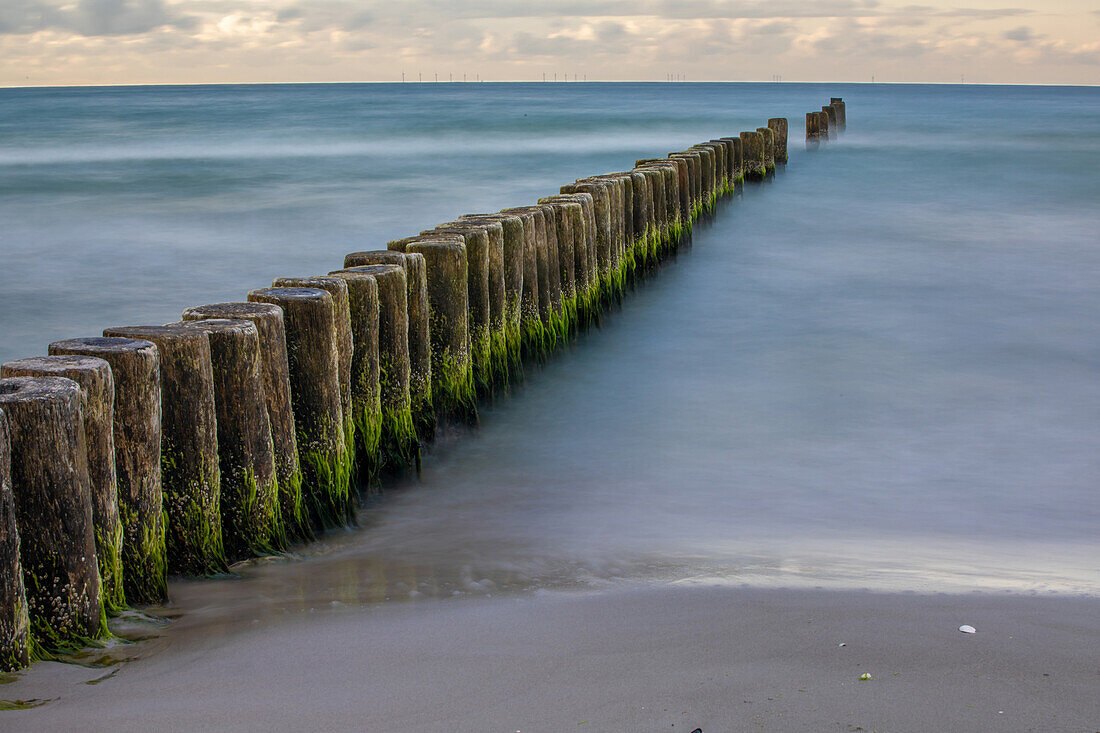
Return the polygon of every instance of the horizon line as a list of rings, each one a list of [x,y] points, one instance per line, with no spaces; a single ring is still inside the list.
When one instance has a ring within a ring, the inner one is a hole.
[[[600,80],[568,81],[513,80],[437,81],[382,81],[378,80],[358,81],[268,81],[242,82],[143,82],[44,84],[0,84],[0,89],[41,89],[194,86],[275,86],[308,85],[365,85],[370,84],[403,85],[532,84],[702,84],[770,84],[774,85],[807,84],[827,85],[836,84],[869,86],[890,85],[982,86],[1076,87],[1089,88],[1098,87],[1100,83],[1016,82],[874,81],[785,81],[755,80],[688,80],[672,81],[650,80]]]

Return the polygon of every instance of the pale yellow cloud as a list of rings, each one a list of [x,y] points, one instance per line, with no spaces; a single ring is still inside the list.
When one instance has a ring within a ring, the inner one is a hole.
[[[869,80],[872,73],[878,81],[967,81],[1100,84],[1100,49],[1096,41],[1096,9],[1080,0],[970,0],[965,6],[939,2],[919,4],[873,0],[593,0],[538,4],[517,0],[444,1],[260,0],[0,0],[0,84],[325,81],[394,81],[405,71],[409,79],[439,77],[536,80],[544,73],[584,74],[590,79],[665,79],[669,73],[683,73],[690,79],[766,80],[779,73],[786,81]]]

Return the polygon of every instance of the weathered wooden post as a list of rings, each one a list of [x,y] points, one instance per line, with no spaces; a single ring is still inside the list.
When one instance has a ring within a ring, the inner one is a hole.
[[[572,248],[573,260],[574,289],[577,308],[578,327],[587,327],[595,316],[595,310],[598,306],[599,296],[598,284],[595,279],[596,255],[591,222],[593,199],[589,193],[579,194],[558,194],[538,199],[540,204],[565,204],[570,223],[569,228],[573,236]]]
[[[105,329],[103,336],[142,339],[155,343],[159,354],[161,383],[161,466],[162,492],[167,524],[166,540],[168,572],[192,575],[203,575],[225,572],[228,568],[224,552],[220,510],[220,476],[216,427],[216,412],[209,339],[206,333],[177,324],[162,326],[132,326]]]
[[[612,269],[612,234],[610,185],[602,181],[589,181],[563,185],[560,190],[564,194],[587,193],[592,196],[596,235],[595,240],[596,247],[597,279],[601,300],[609,302],[614,293]]]
[[[648,268],[653,234],[650,220],[652,193],[650,184],[644,172],[636,168],[628,172],[631,178],[632,198],[631,216],[634,239],[632,247],[637,265],[642,274]]]
[[[667,229],[668,233],[662,248],[662,254],[676,250],[684,231],[685,210],[681,209],[680,185],[686,164],[685,160],[681,159],[674,160],[666,158],[649,165],[655,167],[661,172],[663,177],[662,186],[664,201],[662,208],[667,222]],[[690,233],[690,223],[688,227]]]
[[[775,149],[774,134],[770,127],[759,127],[756,131],[761,135],[764,154],[764,160],[765,170],[768,175],[773,174],[775,169]]]
[[[702,160],[701,154],[696,151],[682,151],[670,153],[667,157],[671,159],[682,159],[688,163],[689,173],[690,206],[688,210],[688,220],[694,222],[703,211]]]
[[[721,138],[729,143],[733,152],[733,158],[731,164],[733,179],[736,187],[740,187],[744,182],[744,166],[743,143],[740,137],[735,136]]]
[[[468,311],[468,279],[465,244],[441,239],[415,241],[406,245],[406,251],[421,254],[425,259],[432,352],[433,397],[437,411],[444,416],[468,422],[477,422],[477,407],[472,365],[469,352]]]
[[[542,212],[545,247],[545,256],[547,285],[550,298],[550,319],[548,326],[551,337],[551,346],[555,346],[560,342],[564,340],[567,334],[562,296],[562,287],[559,262],[559,252],[557,222],[553,209],[549,206],[536,204],[531,206],[538,209]]]
[[[715,152],[709,148],[698,146],[692,146],[689,150],[698,152],[702,157],[703,198],[704,208],[708,212],[712,211],[717,197],[715,177],[716,170],[715,159]]]
[[[638,169],[647,179],[648,189],[651,195],[650,204],[652,215],[654,235],[652,242],[651,249],[647,255],[647,260],[654,265],[659,261],[668,245],[676,236],[676,231],[667,205],[668,201],[666,187],[667,181],[660,161],[643,163]]]
[[[349,455],[355,455],[357,440],[365,446],[358,465],[353,465],[353,471],[359,468],[365,469],[368,478],[377,475],[380,460],[378,438],[381,428],[381,414],[376,414],[374,423],[362,439],[357,439],[357,429],[354,413],[351,385],[354,344],[352,333],[351,311],[347,284],[343,279],[328,276],[280,277],[272,280],[272,288],[315,288],[325,290],[332,296],[339,371],[341,406],[344,423],[344,436]]]
[[[523,297],[521,301],[522,342],[524,355],[537,360],[545,359],[552,342],[552,336],[547,326],[550,319],[551,308],[545,246],[545,217],[540,207],[517,207],[500,213],[521,217],[524,229]]]
[[[78,648],[107,633],[95,547],[81,389],[77,383],[64,377],[13,377],[0,380],[0,407],[7,416],[10,435],[11,481],[31,637],[48,650]]]
[[[815,149],[819,146],[820,140],[819,117],[820,113],[816,112],[808,112],[805,117],[806,139],[806,147],[808,150]]]
[[[729,192],[728,167],[728,162],[726,154],[726,147],[725,143],[713,140],[697,144],[695,148],[712,150],[714,157],[714,188],[716,198],[720,198]]]
[[[554,256],[552,259],[556,267],[551,280],[551,301],[556,291],[558,295],[558,310],[560,310],[560,335],[564,339],[575,330],[577,323],[577,302],[575,284],[575,263],[573,226],[569,208],[574,207],[579,215],[579,204],[548,200],[546,197],[538,199],[538,204],[543,207],[544,215],[548,215],[553,223],[554,232],[553,241]]]
[[[354,520],[355,503],[351,488],[353,456],[348,453],[344,433],[339,381],[339,360],[336,343],[333,300],[329,291],[313,288],[264,288],[248,292],[248,302],[274,304],[283,310],[290,383],[304,493],[314,522],[321,526],[342,526]]]
[[[185,321],[212,319],[229,319],[248,320],[256,325],[259,338],[262,361],[264,394],[274,448],[274,461],[280,508],[280,520],[288,540],[310,540],[314,537],[302,493],[302,475],[299,462],[296,427],[291,394],[289,362],[286,345],[285,325],[283,311],[278,305],[265,303],[229,302],[187,308],[182,315]]]
[[[70,355],[26,358],[5,363],[0,368],[0,378],[15,377],[65,377],[79,384],[84,394],[84,427],[92,508],[93,527],[104,607],[109,614],[117,614],[126,607],[122,559],[123,532],[119,512],[113,429],[115,393],[111,367],[105,360],[96,357]]]
[[[636,264],[631,247],[633,223],[632,203],[633,193],[631,176],[625,171],[589,177],[587,180],[604,181],[610,184],[612,223],[612,273],[619,297],[625,290],[626,283],[632,278]]]
[[[273,441],[264,390],[259,332],[255,324],[247,320],[207,319],[183,322],[189,327],[202,330],[209,338],[214,388],[221,492],[220,499],[223,541],[227,557],[233,561],[286,549],[287,541],[281,520]]]
[[[516,382],[521,380],[523,375],[522,354],[523,333],[521,308],[524,284],[524,252],[526,244],[526,235],[522,217],[517,215],[487,213],[464,215],[459,220],[474,222],[483,221],[500,223],[502,231],[503,310],[502,315],[505,347],[507,354],[507,372],[509,381]]]
[[[352,281],[365,277],[374,278],[378,293],[378,325],[377,334],[379,361],[379,380],[382,415],[381,444],[388,466],[399,470],[418,463],[420,447],[413,419],[410,388],[411,366],[409,354],[408,285],[404,267],[396,264],[358,266],[332,272],[330,275]]]
[[[740,133],[743,146],[744,162],[744,169],[746,180],[761,181],[766,177],[767,171],[763,136],[758,132],[746,131]]]
[[[407,287],[408,345],[410,365],[409,389],[410,393],[410,407],[419,442],[424,443],[434,439],[435,415],[432,399],[431,374],[431,354],[425,261],[422,255],[389,250],[350,253],[345,257],[344,266],[350,268],[368,265],[396,264],[404,267]]]
[[[844,101],[840,98],[831,98],[830,105],[834,110],[838,135],[841,134],[845,131],[846,125],[846,110]]]
[[[788,120],[785,118],[772,118],[768,120],[768,127],[772,130],[774,138],[774,159],[777,164],[786,164],[788,160],[787,143],[788,145]]]
[[[831,105],[822,107],[822,113],[824,113],[827,119],[827,125],[826,132],[829,140],[835,140],[837,137],[837,125],[836,108]]]
[[[491,392],[496,382],[494,369],[495,365],[491,324],[491,308],[489,281],[490,257],[490,237],[486,226],[452,223],[439,225],[436,229],[420,232],[424,236],[432,236],[434,232],[458,234],[464,236],[468,266],[468,286],[470,353],[474,369],[475,382],[481,392],[486,393]]]
[[[0,672],[10,672],[29,665],[30,658],[29,620],[20,553],[20,545],[11,480],[11,463],[9,430],[6,415],[0,409]]]
[[[117,508],[123,532],[121,541],[124,594],[130,604],[160,604],[167,600],[165,529],[161,481],[161,394],[158,349],[152,342],[138,339],[93,337],[65,340],[49,344],[49,354],[53,356],[68,355],[101,358],[110,365],[114,390],[112,442],[114,447]]]
[[[650,270],[658,262],[658,254],[666,237],[667,224],[663,221],[661,204],[665,198],[662,194],[664,175],[658,167],[658,159],[636,160],[634,172],[644,181],[643,195],[636,198],[636,215],[643,217],[646,224],[646,235],[642,260],[645,267]]]

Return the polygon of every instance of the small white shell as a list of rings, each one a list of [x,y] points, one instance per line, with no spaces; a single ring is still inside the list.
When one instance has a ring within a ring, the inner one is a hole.
[[[972,626],[968,625],[961,625],[958,630],[963,633],[972,634],[976,633],[976,629]]]

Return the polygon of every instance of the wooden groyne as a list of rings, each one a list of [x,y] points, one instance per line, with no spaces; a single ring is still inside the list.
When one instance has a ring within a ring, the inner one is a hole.
[[[18,669],[44,653],[77,649],[107,636],[106,618],[131,606],[166,602],[168,573],[197,576],[225,573],[232,562],[279,552],[324,530],[354,524],[364,496],[420,462],[440,423],[477,423],[479,400],[500,397],[535,364],[546,360],[630,293],[632,283],[653,275],[691,236],[693,225],[748,182],[765,181],[788,161],[788,121],[780,116],[755,129],[712,139],[660,158],[639,158],[632,169],[580,178],[529,205],[466,215],[373,250],[350,253],[329,273],[282,277],[248,293],[244,301],[189,307],[176,324],[106,328],[101,335],[54,342],[47,355],[18,360],[0,366],[0,670]],[[844,102],[834,97],[828,106],[806,115],[806,145],[814,147],[845,129]]]

